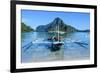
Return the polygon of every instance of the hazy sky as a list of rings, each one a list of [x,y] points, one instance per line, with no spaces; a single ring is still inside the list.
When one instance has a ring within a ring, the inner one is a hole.
[[[36,29],[37,26],[41,25],[45,25],[51,22],[57,17],[61,18],[64,22],[65,23],[74,27],[78,29],[84,30],[85,29],[89,29],[90,27],[90,14],[88,13],[84,13],[80,12],[82,13],[76,12],[57,12],[45,11],[41,11],[27,10],[21,10],[21,16],[22,22],[23,22],[29,26],[30,26],[35,29]]]

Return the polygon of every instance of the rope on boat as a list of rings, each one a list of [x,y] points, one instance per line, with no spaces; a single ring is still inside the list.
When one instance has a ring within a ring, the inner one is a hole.
[[[87,43],[77,42],[73,42],[81,46],[82,47],[86,48],[87,50],[87,47],[83,45],[89,45]]]
[[[27,49],[28,51],[28,47],[29,49],[32,45],[32,42],[29,43],[23,47],[21,47],[26,49],[24,49],[24,53]],[[25,48],[25,47],[26,47],[27,48]]]

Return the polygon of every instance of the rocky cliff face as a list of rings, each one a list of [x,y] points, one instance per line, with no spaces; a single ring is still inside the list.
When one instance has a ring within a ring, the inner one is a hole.
[[[36,31],[40,32],[44,32],[57,31],[57,30],[65,32],[73,32],[77,31],[77,29],[71,26],[64,23],[63,20],[58,17],[56,18],[50,23],[46,25],[41,25],[36,28]]]

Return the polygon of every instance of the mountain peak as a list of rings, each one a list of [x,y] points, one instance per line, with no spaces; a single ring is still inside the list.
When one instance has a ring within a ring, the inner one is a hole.
[[[56,16],[55,20],[61,20],[61,18],[57,17]]]
[[[63,24],[63,20],[61,18],[57,17],[56,17],[53,22],[55,24]]]

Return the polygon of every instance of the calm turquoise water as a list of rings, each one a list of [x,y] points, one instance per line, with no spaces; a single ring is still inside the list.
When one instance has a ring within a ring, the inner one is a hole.
[[[54,33],[40,32],[29,32],[27,33],[22,33],[22,37],[21,44],[22,48],[21,49],[21,59],[22,63],[33,62],[51,61],[62,60],[78,60],[89,59],[90,55],[90,35],[89,37],[90,33],[88,32],[78,32],[67,34],[60,34],[61,37],[62,35],[62,41],[60,41],[64,43],[62,44],[64,45],[60,46],[60,50],[54,51],[49,50],[53,47],[51,47],[52,45],[52,43],[46,39],[48,39],[48,38],[53,36],[55,35]]]

